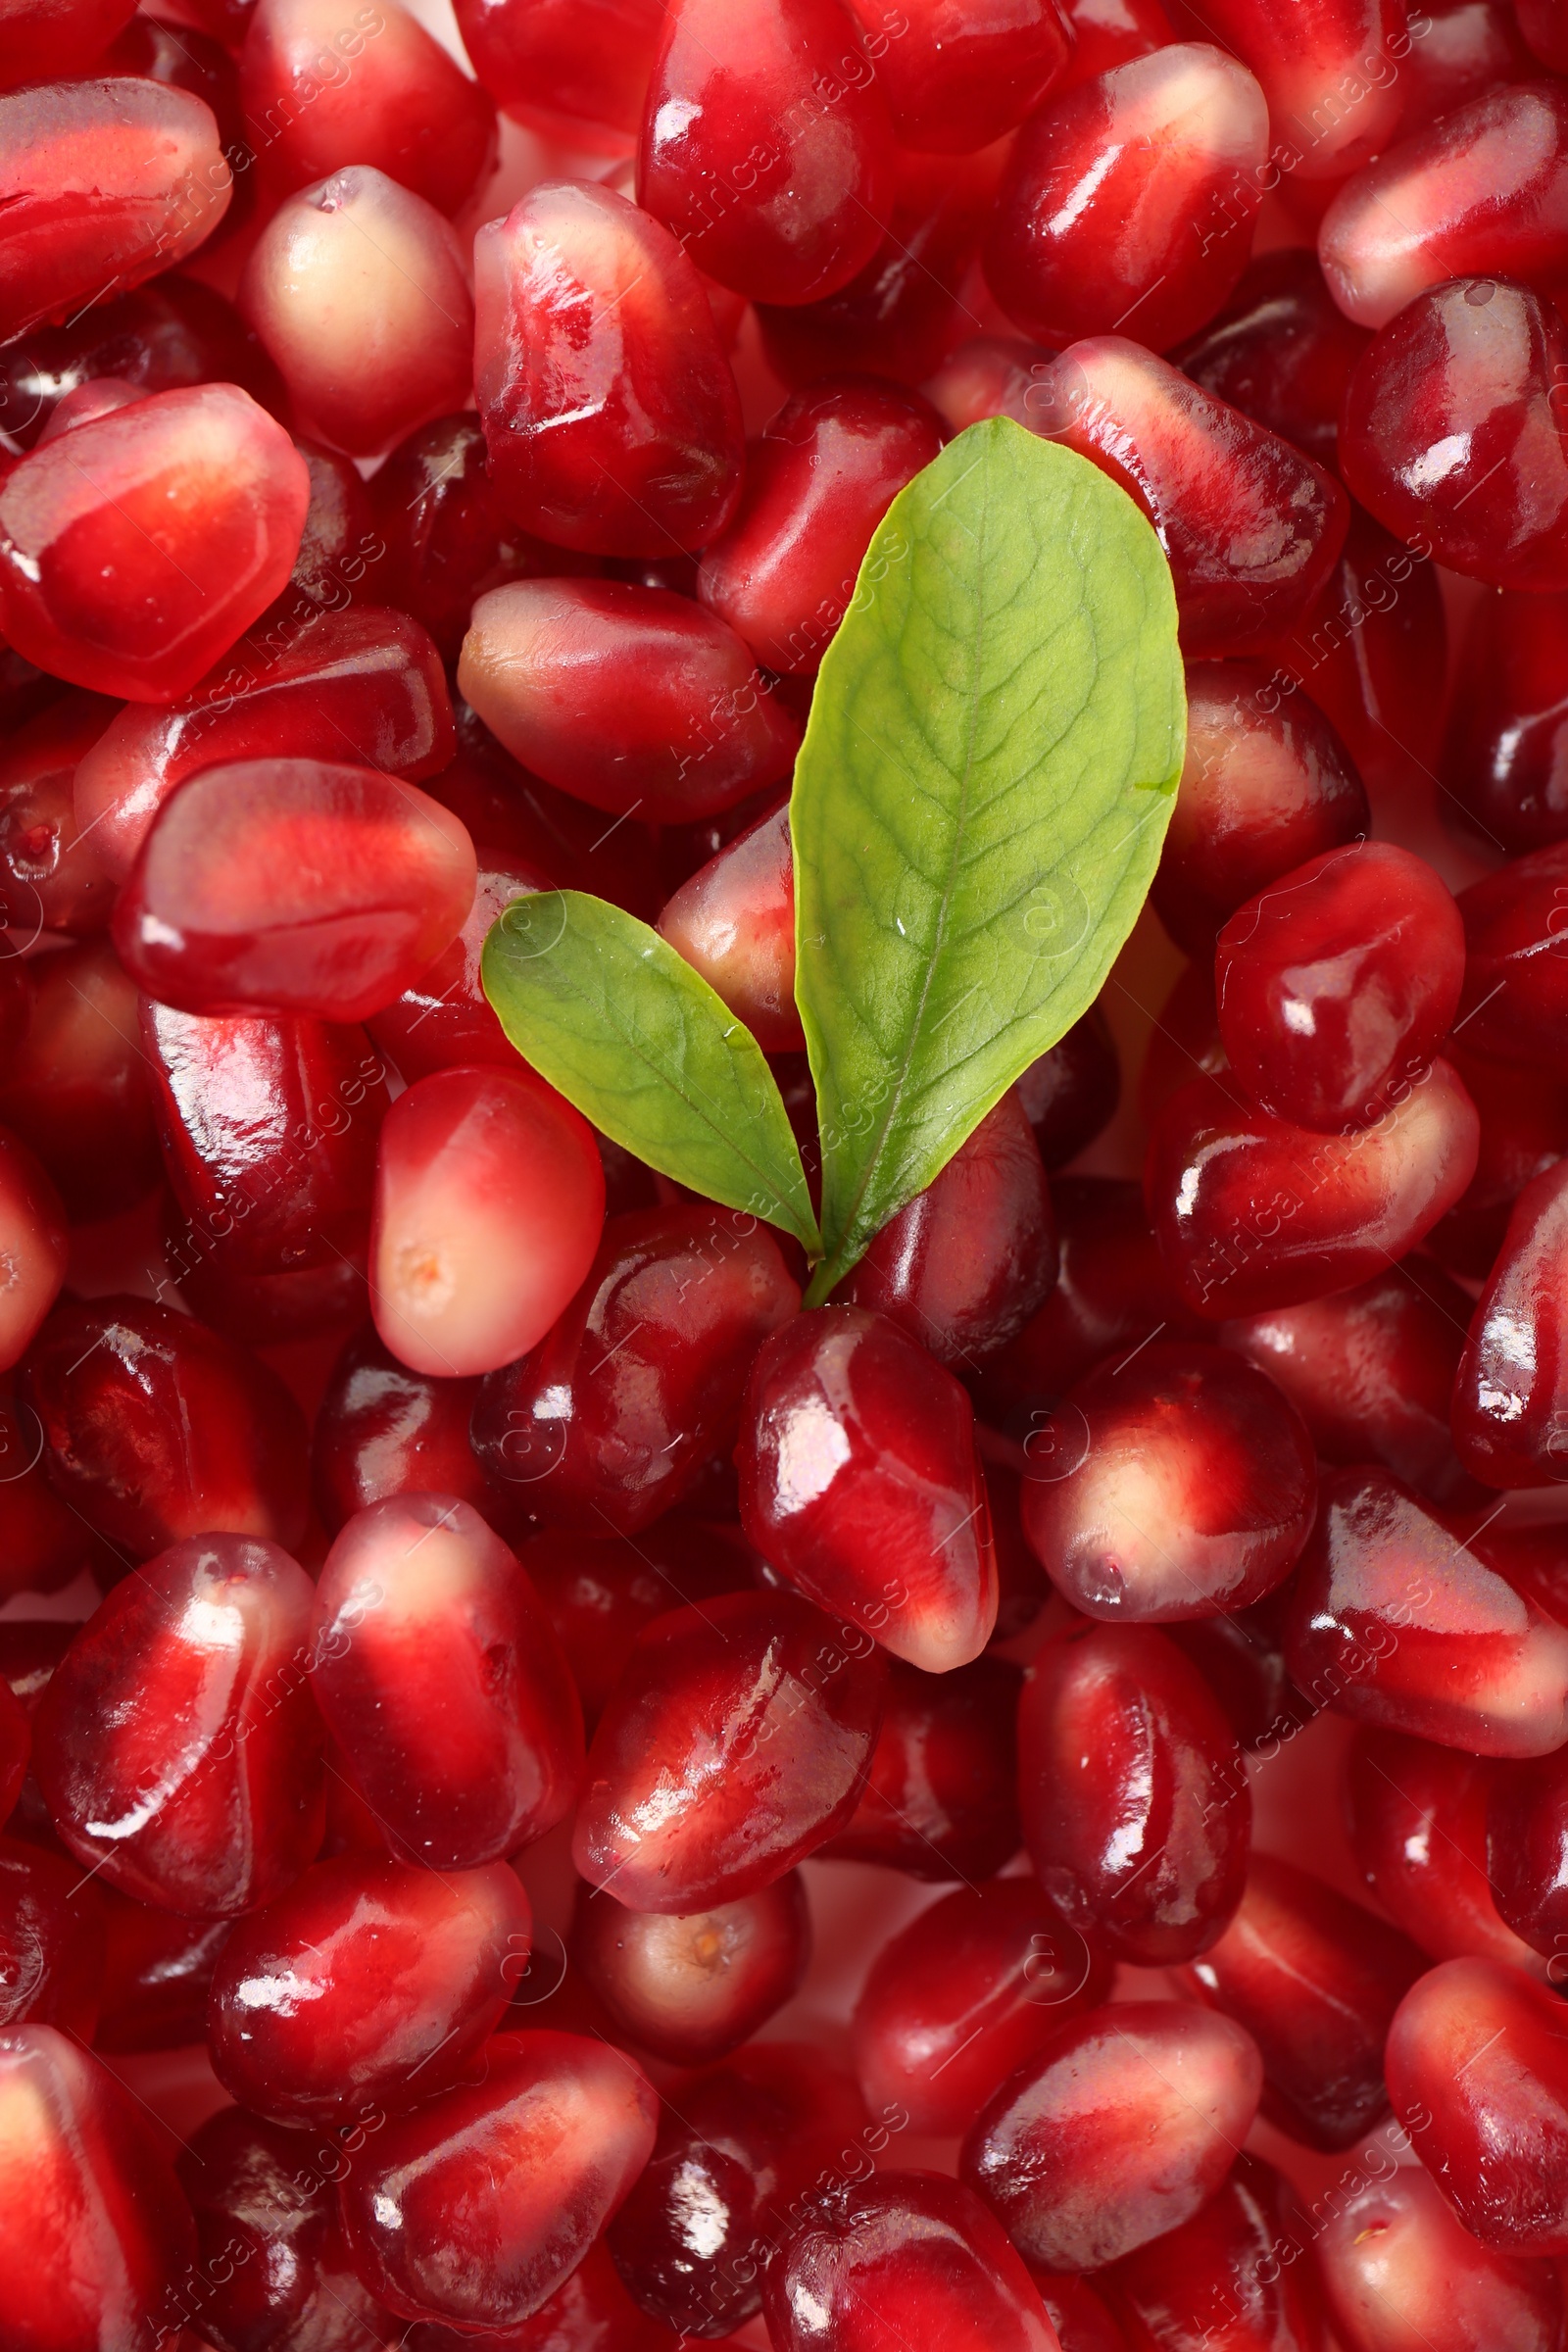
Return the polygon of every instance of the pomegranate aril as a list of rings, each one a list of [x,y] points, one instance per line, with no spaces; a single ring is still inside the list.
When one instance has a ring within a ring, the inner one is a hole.
[[[181,697],[265,610],[286,583],[305,522],[309,487],[306,466],[281,427],[238,386],[211,383],[153,395],[30,452],[0,480],[0,587],[6,635],[28,660],[77,684],[143,702],[165,703]]]
[[[1338,180],[1382,149],[1398,126],[1404,95],[1398,65],[1410,42],[1403,0],[1321,0],[1306,8],[1293,0],[1204,0],[1201,20],[1210,36],[1229,45],[1256,74],[1268,98],[1279,169],[1308,183]]]
[[[1334,1464],[1380,1463],[1406,1484],[1439,1504],[1463,1500],[1472,1490],[1453,1449],[1448,1408],[1473,1304],[1466,1293],[1430,1262],[1417,1257],[1390,1267],[1357,1287],[1224,1324],[1219,1335],[1226,1347],[1244,1354],[1283,1390],[1304,1419],[1319,1456]]]
[[[1468,1471],[1490,1488],[1513,1489],[1553,1485],[1568,1471],[1568,1365],[1561,1350],[1561,1292],[1568,1238],[1564,1202],[1568,1195],[1568,1164],[1560,1161],[1527,1185],[1514,1205],[1500,1252],[1477,1305],[1452,1394],[1452,1425],[1459,1457]]]
[[[15,1396],[13,1382],[0,1383],[0,1603],[22,1592],[49,1593],[71,1583],[83,1566],[96,1566],[104,1583],[112,1580],[119,1564],[77,1513],[66,1505],[51,1488],[43,1462],[41,1432],[36,1416]]]
[[[294,447],[305,464],[310,483],[310,498],[303,531],[287,584],[244,640],[244,654],[234,649],[233,673],[225,682],[230,691],[255,682],[257,662],[263,671],[292,651],[298,638],[326,612],[346,609],[371,564],[379,564],[385,550],[375,531],[369,497],[353,461],[311,440],[297,436]],[[330,747],[335,754],[345,748],[340,739]]]
[[[1152,1968],[1189,1960],[1214,1942],[1242,1898],[1252,1810],[1245,1766],[1228,1722],[1198,1669],[1161,1635],[1146,1627],[1081,1627],[1049,1643],[1037,1656],[1019,1713],[1020,1807],[1029,1854],[1042,1888],[1067,1921],[1117,1958]]]
[[[630,1538],[593,1538],[571,1530],[546,1529],[523,1547],[523,1564],[544,1600],[581,1697],[587,1729],[592,1733],[645,1625],[668,1610],[726,1592],[752,1590],[760,1563],[737,1526],[674,1513]],[[694,1493],[686,1508],[699,1508],[709,1498]],[[715,1460],[709,1473],[729,1468]]]
[[[635,144],[648,77],[664,12],[659,0],[457,0],[457,24],[476,75],[507,116],[570,150],[627,155]]]
[[[258,167],[270,186],[284,195],[351,164],[375,169],[447,214],[454,214],[486,176],[495,152],[495,109],[490,98],[398,0],[376,0],[375,10],[346,18],[334,0],[255,0],[241,57],[241,93],[247,122],[268,133],[258,144]]]
[[[1523,42],[1513,0],[1443,0],[1443,4],[1422,12],[1429,25],[1400,67],[1406,98],[1400,127],[1407,136],[1487,93],[1498,83],[1540,78],[1538,65]]]
[[[1410,2131],[1415,2151],[1466,2230],[1484,2245],[1508,2253],[1558,2256],[1568,2252],[1568,2053],[1564,2043],[1560,1995],[1486,1958],[1446,1960],[1429,1971],[1406,1995],[1393,2021],[1386,2052],[1388,2085],[1396,2115]]]
[[[656,830],[632,817],[608,827],[598,809],[525,769],[506,751],[472,707],[460,696],[453,705],[460,747],[455,760],[427,789],[463,819],[475,843],[536,862],[562,887],[589,889],[652,922],[662,896]]]
[[[1538,1958],[1501,1919],[1487,1867],[1486,1821],[1489,1791],[1499,1767],[1482,1758],[1414,1738],[1364,1728],[1358,1731],[1348,1756],[1347,1779],[1348,1825],[1351,1847],[1377,1903],[1435,1960],[1474,1955],[1542,1973]]]
[[[133,11],[135,0],[8,0],[1,19],[7,50],[0,68],[0,86],[8,90],[61,76],[74,76],[99,58]]]
[[[1220,1706],[1242,1749],[1268,1760],[1319,1712],[1314,1702],[1292,1683],[1284,1658],[1284,1623],[1289,1600],[1289,1584],[1250,1609],[1171,1624],[1165,1629],[1169,1638],[1198,1668]]]
[[[55,1825],[71,1851],[113,1886],[141,1900],[197,1917],[230,1917],[270,1900],[297,1878],[318,1846],[322,1822],[320,1734],[310,1690],[312,1587],[303,1570],[273,1544],[216,1534],[177,1544],[117,1586],[77,1636],[44,1692],[34,1724],[36,1771]]]
[[[481,1471],[467,1440],[476,1380],[441,1378],[412,1371],[383,1347],[372,1324],[367,1323],[347,1341],[331,1371],[316,1416],[313,1435],[313,1486],[317,1507],[329,1533],[335,1534],[358,1510],[391,1496],[434,1492],[456,1495],[495,1523],[505,1499]]]
[[[54,1303],[67,1274],[69,1240],[64,1203],[39,1159],[15,1134],[0,1126],[0,1370],[9,1369],[24,1355]]]
[[[1478,601],[1462,644],[1442,760],[1442,783],[1476,829],[1508,856],[1534,851],[1568,837],[1568,792],[1565,788],[1564,729],[1568,719],[1568,596],[1503,591]]]
[[[1335,304],[1312,252],[1289,246],[1256,258],[1243,273],[1231,298],[1202,330],[1172,355],[1175,364],[1200,386],[1298,447],[1323,466],[1334,466],[1341,407],[1348,377],[1370,338],[1367,332],[1348,321]]]
[[[649,822],[677,823],[728,808],[787,774],[799,743],[801,728],[759,673],[746,645],[719,616],[669,591],[620,581],[555,580],[519,582],[492,590],[477,601],[457,672],[463,693],[511,753],[548,782],[604,810],[627,816],[640,809]]]
[[[1467,1053],[1561,1073],[1568,1070],[1568,963],[1559,947],[1563,893],[1568,887],[1568,845],[1565,841],[1516,858],[1460,892],[1458,904],[1466,934],[1467,961],[1460,1024]]]
[[[474,1408],[471,1437],[489,1476],[545,1521],[594,1535],[635,1535],[689,1491],[705,1466],[733,1444],[746,1373],[765,1339],[796,1316],[801,1296],[771,1231],[755,1220],[710,1204],[685,1203],[612,1218],[574,1298],[563,1303],[531,1353],[489,1374]]]
[[[30,1732],[28,1715],[8,1682],[0,1686],[0,1827],[8,1820],[15,1807],[26,1775],[30,1753]]]
[[[1024,1534],[1063,1596],[1084,1615],[1127,1622],[1164,1622],[1248,1607],[1283,1582],[1310,1532],[1317,1495],[1312,1441],[1295,1406],[1269,1379],[1225,1348],[1156,1341],[1124,1364],[1109,1360],[1074,1388],[1029,1438],[1021,1499]]]
[[[0,2273],[7,2278],[6,2328],[28,2352],[92,2352],[112,2344],[124,2352],[152,2352],[167,2339],[172,2298],[192,2268],[195,2249],[191,2212],[145,2113],[97,2059],[51,2025],[24,2025],[0,2033]]]
[[[742,497],[724,531],[705,548],[698,573],[698,597],[743,638],[759,662],[773,671],[812,677],[854,595],[861,560],[895,494],[938,455],[946,437],[942,420],[921,395],[873,378],[837,375],[796,394],[770,420],[749,458]]]
[[[890,1667],[883,1719],[866,1783],[850,1823],[822,1850],[823,1858],[879,1863],[922,1880],[979,1882],[992,1878],[1021,1847],[1016,1792],[1017,1669],[997,1659],[980,1658],[947,1673],[932,1676],[895,1658]]]
[[[463,405],[471,383],[473,316],[466,253],[453,227],[435,207],[371,167],[351,166],[284,200],[251,252],[240,291],[241,308],[284,379],[300,426],[331,447],[357,457],[377,457],[418,426]]]
[[[910,1664],[937,1674],[967,1663],[985,1647],[995,1623],[999,1587],[969,1401],[958,1383],[893,1320],[855,1306],[833,1306],[797,1317],[759,1349],[748,1381],[738,1451],[742,1522],[751,1541],[787,1582],[851,1622]]]
[[[798,1873],[792,1871],[747,1896],[686,1915],[634,1911],[612,1893],[580,1887],[569,1944],[571,1960],[631,2044],[679,2067],[703,2066],[726,2056],[744,2042],[798,1990],[811,1954],[811,1926],[806,1891]]]
[[[1073,51],[1057,90],[1068,88],[1174,41],[1178,36],[1161,0],[1059,0],[1060,11],[1073,36]]]
[[[1568,32],[1550,0],[1513,0],[1514,12],[1522,35],[1533,55],[1556,74],[1568,73]]]
[[[331,1256],[323,1263],[256,1274],[235,1269],[211,1252],[206,1237],[170,1197],[164,1205],[163,1255],[170,1277],[194,1317],[242,1347],[259,1348],[295,1341],[338,1337],[364,1317],[369,1304],[365,1266],[366,1235],[363,1221],[349,1252]]]
[[[973,2125],[960,2152],[960,2176],[984,2195],[1028,2262],[1055,2271],[1097,2270],[1189,2221],[1218,2187],[1252,2120],[1263,2084],[1260,2055],[1250,2034],[1229,2019],[1183,2002],[1111,2002],[1067,2025],[1042,2053],[1005,2081]]]
[[[795,906],[792,852],[787,802],[746,827],[673,893],[659,915],[658,928],[747,1026],[766,1054],[804,1051],[805,1038],[795,1001]]]
[[[876,0],[850,0],[850,11],[858,25],[891,112],[894,134],[904,148],[956,154],[982,149],[1014,128],[1041,104],[1068,64],[1072,46],[1055,0],[1025,0],[1023,7],[998,7],[993,0],[969,7],[957,22],[939,0],[915,0],[911,8],[891,14]]]
[[[637,202],[675,233],[704,273],[758,302],[803,304],[833,294],[850,281],[873,254],[892,214],[896,152],[882,80],[848,9],[835,0],[763,0],[740,18],[720,0],[683,0],[667,14],[647,93],[637,173]]]
[[[1131,495],[1151,518],[1172,566],[1184,650],[1190,657],[1246,654],[1300,618],[1334,568],[1348,527],[1348,504],[1338,484],[1309,459],[1140,346],[1116,334],[1072,343],[1041,377],[1037,429],[1088,458]]]
[[[1479,1118],[1450,1064],[1439,1058],[1375,1124],[1347,1135],[1328,1137],[1242,1107],[1229,1084],[1202,1077],[1172,1096],[1153,1124],[1146,1171],[1146,1196],[1161,1251],[1185,1302],[1196,1312],[1217,1318],[1294,1304],[1361,1283],[1411,1249],[1462,1196],[1474,1171],[1479,1144]]]
[[[1128,2352],[1128,2338],[1100,2294],[1080,2276],[1054,2273],[1032,2264],[1028,2271],[1056,2332],[1061,2352]]]
[[[615,2270],[605,2237],[596,2238],[581,2262],[524,2324],[506,2332],[507,2352],[671,2352],[677,2340],[669,2330],[641,2311],[627,2293]],[[431,2321],[416,2322],[400,2338],[407,2352],[473,2352],[475,2334]],[[718,2352],[741,2352],[735,2338],[725,2338]]]
[[[112,378],[89,380],[65,395],[51,415],[35,444],[40,447],[81,424],[134,404],[143,395],[136,389]]]
[[[1568,1859],[1568,1788],[1565,1785],[1563,1761],[1555,1755],[1525,1762],[1498,1765],[1491,1775],[1487,1800],[1487,1877],[1499,1913],[1508,1928],[1554,1964],[1568,1948],[1568,1903],[1565,1899],[1565,1863]],[[1560,1964],[1548,1970],[1548,1981],[1557,1984],[1563,1972]]]
[[[619,2051],[577,2035],[540,2032],[496,2036],[489,2044],[486,2080],[455,2089],[388,2125],[344,2179],[339,2197],[351,2258],[362,2280],[386,2307],[404,2318],[435,2318],[488,2330],[519,2326],[560,2286],[620,2204],[653,2150],[658,2101],[639,2068]]]
[[[1347,2148],[1363,2137],[1388,2110],[1381,2058],[1389,2024],[1402,1996],[1427,1963],[1415,1944],[1314,1876],[1266,1854],[1252,1857],[1241,1905],[1219,1939],[1181,1974],[1187,1989],[1246,2026],[1262,2051],[1265,2079],[1263,2115],[1292,2137],[1325,2150]]]
[[[517,1074],[519,1061],[483,991],[481,972],[482,950],[491,927],[515,900],[555,886],[551,877],[518,855],[480,850],[474,900],[458,935],[395,1002],[370,1017],[368,1028],[409,1083],[441,1070],[487,1065]]]
[[[1539,78],[1524,86],[1496,87],[1436,120],[1410,122],[1405,135],[1359,171],[1341,188],[1322,222],[1317,246],[1329,287],[1348,318],[1379,329],[1429,288],[1475,272],[1547,286],[1568,279],[1568,91]]]
[[[620,2278],[642,2310],[687,2338],[717,2336],[757,2313],[767,2262],[815,2201],[822,2183],[869,2167],[871,2151],[887,2144],[888,2126],[870,2127],[853,2082],[808,2045],[785,2042],[756,2047],[685,2084],[662,2112],[655,2153],[609,2230],[609,2245]]]
[[[515,1852],[560,1821],[574,1801],[582,1766],[581,1717],[569,1675],[543,1606],[514,1555],[469,1504],[454,1496],[429,1493],[396,1495],[363,1509],[339,1532],[322,1569],[317,1596],[313,1690],[355,1787],[396,1852],[439,1871],[469,1868]]]
[[[1483,2245],[1455,2219],[1434,2182],[1419,2167],[1405,2166],[1385,2177],[1354,2182],[1347,2202],[1336,2205],[1313,2241],[1313,2256],[1337,2335],[1349,2352],[1555,2352],[1564,2335],[1564,2296],[1559,2276],[1549,2262],[1509,2255]]]
[[[961,2133],[1001,2082],[1036,2056],[1069,2021],[1104,2001],[1113,1968],[1102,1949],[1068,1925],[1031,1878],[1008,1878],[951,1892],[886,1942],[872,1963],[854,2016],[855,2060],[862,2091],[873,2112],[903,2112],[915,2134]]]
[[[993,416],[1005,416],[1035,431],[1047,430],[1047,379],[1055,350],[1009,337],[979,335],[967,338],[922,385],[926,395],[955,433]]]
[[[219,1959],[211,1993],[209,2043],[218,2078],[241,2104],[278,2124],[318,2128],[417,2104],[458,2081],[502,2016],[530,1950],[531,1912],[518,1880],[503,1862],[456,1873],[356,1854],[317,1863],[288,1891],[233,1928]]]
[[[1120,1100],[1121,1078],[1117,1048],[1109,1026],[1097,1004],[1075,1022],[1056,1044],[1024,1070],[1015,1088],[1046,1168],[1052,1171],[1068,1163],[1102,1132],[1115,1114]]]
[[[271,366],[229,303],[208,285],[169,270],[134,292],[92,304],[67,326],[40,326],[0,348],[0,423],[23,449],[31,448],[58,402],[89,380],[114,378],[145,394],[213,381],[238,383],[266,407],[274,408],[282,393]]]
[[[1388,529],[1413,545],[1425,543],[1448,567],[1496,587],[1547,591],[1568,588],[1568,458],[1558,415],[1560,386],[1568,374],[1568,322],[1530,289],[1500,277],[1463,277],[1421,292],[1387,323],[1356,367],[1346,396],[1340,446],[1341,466],[1352,495]]]
[[[0,1118],[37,1154],[73,1219],[80,1222],[115,1213],[143,1196],[157,1180],[159,1164],[152,1104],[140,1049],[136,991],[107,943],[89,942],[39,957],[4,963],[10,1012],[12,983],[25,1027],[0,1061]]]
[[[1243,2153],[1214,2196],[1189,2223],[1120,2261],[1101,2281],[1122,2325],[1129,2352],[1325,2352],[1326,2339],[1318,2291],[1307,2254],[1312,2227],[1283,2177],[1258,2157]]]
[[[476,313],[474,385],[495,497],[513,520],[549,542],[605,555],[661,557],[704,545],[727,525],[740,492],[744,449],[739,400],[722,341],[693,260],[660,222],[612,191],[588,181],[547,180],[536,186],[507,216],[480,228],[474,252]]]
[[[595,1733],[573,1837],[573,1856],[580,1875],[637,1910],[682,1915],[737,1899],[771,1884],[849,1822],[865,1781],[883,1708],[885,1666],[867,1638],[834,1623],[790,1592],[735,1593],[663,1615],[644,1629]]]
[[[291,1546],[303,1534],[308,1508],[305,1429],[299,1408],[276,1372],[188,1317],[137,1297],[112,1297],[57,1304],[33,1345],[24,1368],[22,1396],[43,1426],[47,1474],[61,1495],[99,1534],[137,1562],[208,1530],[222,1530],[221,1542],[244,1537]]]
[[[171,2050],[201,2043],[206,2035],[209,1992],[216,1962],[230,1929],[227,1921],[191,1920],[139,1901],[104,1886],[99,1896],[106,1913],[107,1942],[102,1997],[94,2045],[111,2054]]]
[[[105,1931],[102,1901],[96,1888],[83,1886],[80,1864],[21,1840],[0,1838],[0,2029],[9,2030],[25,2023],[53,2025],[83,2044],[93,2038],[105,1974]],[[9,1810],[0,1788],[0,1821]],[[11,1697],[11,1704],[20,1716],[21,1704]]]
[[[770,2340],[779,2352],[814,2352],[815,2343],[831,2344],[836,2352],[881,2352],[882,2347],[925,2339],[951,2352],[1053,2352],[1054,2333],[1026,2269],[985,2207],[967,2188],[936,2174],[889,2172],[843,2191],[803,2225],[767,2267],[762,2296]]]
[[[115,702],[93,693],[67,693],[12,735],[0,757],[0,920],[24,941],[36,940],[40,928],[85,935],[102,930],[110,917],[115,886],[98,842],[83,835],[74,812],[73,780],[79,761],[97,743],[118,711]]]

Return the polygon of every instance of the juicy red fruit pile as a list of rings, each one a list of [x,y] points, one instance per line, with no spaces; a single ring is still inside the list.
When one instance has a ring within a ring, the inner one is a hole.
[[[1554,0],[456,0],[469,74],[395,0],[0,0],[0,2352],[671,2352],[693,2340],[819,2352],[1564,2352],[1568,2217],[1568,13]],[[1188,753],[1146,922],[1102,994],[813,1308],[796,1241],[683,1189],[613,1145],[519,1058],[480,987],[482,943],[515,899],[569,887],[654,921],[765,1050],[814,1182],[818,1124],[796,988],[789,782],[823,661],[889,503],[966,426],[1002,415],[1079,453],[1141,504],[1170,562],[1188,673]]]

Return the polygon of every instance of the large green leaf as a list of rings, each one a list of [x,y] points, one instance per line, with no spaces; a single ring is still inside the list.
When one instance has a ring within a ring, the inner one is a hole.
[[[999,417],[968,428],[897,497],[869,548],[850,610],[823,661],[790,802],[797,898],[798,995],[815,1081],[823,1147],[823,1258],[809,1297],[819,1300],[857,1260],[881,1225],[933,1178],[1003,1093],[1091,1004],[1138,914],[1155,868],[1183,760],[1186,708],[1170,571],[1152,528],[1127,494],[1083,458]]]
[[[753,1213],[793,1233],[813,1256],[820,1245],[800,1155],[776,1084],[755,1040],[700,975],[653,929],[612,904],[576,891],[549,891],[513,902],[487,935],[482,961],[483,987],[511,1041],[533,1066],[610,1136],[653,1167],[710,1199]]]

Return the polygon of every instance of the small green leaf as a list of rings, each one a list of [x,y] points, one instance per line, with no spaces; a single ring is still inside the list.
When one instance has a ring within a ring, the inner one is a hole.
[[[794,1234],[813,1257],[821,1248],[801,1158],[777,1086],[756,1041],[701,977],[656,931],[612,904],[578,891],[547,891],[514,902],[488,932],[481,959],[484,990],[511,1041],[533,1066],[605,1133],[658,1170],[710,1199],[757,1215]]]
[[[797,903],[797,996],[807,1035],[822,1135],[824,1257],[808,1297],[823,1298],[890,1216],[926,1186],[1025,1067],[1057,1041],[1094,999],[1142,906],[1156,865],[1185,752],[1185,700],[1171,574],[1153,530],[1126,492],[1077,455],[998,417],[966,429],[896,498],[865,558],[853,603],[822,662],[790,802]]]

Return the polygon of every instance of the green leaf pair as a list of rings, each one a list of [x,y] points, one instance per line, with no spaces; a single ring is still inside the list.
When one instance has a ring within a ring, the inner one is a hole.
[[[1153,530],[1127,494],[1085,460],[1000,417],[969,428],[895,499],[866,555],[852,605],[822,662],[790,799],[797,915],[797,993],[816,1093],[823,1166],[820,1232],[783,1102],[758,1044],[703,979],[655,931],[615,906],[576,891],[516,901],[490,931],[483,956],[484,987],[514,1045],[604,1132],[668,1177],[793,1233],[816,1263],[808,1302],[824,1299],[891,1215],[931,1182],[1000,1097],[1088,1008],[1136,919],[1156,867],[1184,755],[1185,706],[1171,575]]]

